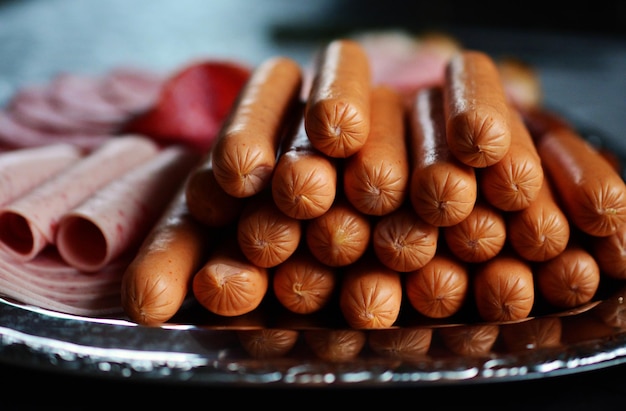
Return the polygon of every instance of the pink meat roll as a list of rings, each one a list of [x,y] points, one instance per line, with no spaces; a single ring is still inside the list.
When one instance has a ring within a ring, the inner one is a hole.
[[[93,272],[101,269],[130,248],[139,244],[148,231],[199,159],[199,153],[183,146],[170,146],[163,149],[159,155],[137,167],[102,188],[78,206],[65,214],[59,222],[55,242],[60,255],[70,265],[82,271]]]
[[[134,167],[156,156],[159,151],[158,145],[147,137],[136,135],[125,135],[108,140],[90,154],[33,189],[26,194],[0,208],[0,248],[20,262],[31,260],[48,245],[53,243],[58,223],[62,216],[108,183],[118,178]]]
[[[8,151],[0,153],[0,205],[7,204],[62,170],[77,161],[81,158],[81,151],[75,146],[64,143],[58,143],[45,146]]]

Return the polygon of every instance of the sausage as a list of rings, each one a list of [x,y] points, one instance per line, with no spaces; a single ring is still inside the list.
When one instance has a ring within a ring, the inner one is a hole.
[[[343,276],[339,292],[339,303],[340,311],[350,327],[357,329],[376,329],[392,327],[398,318],[402,301],[403,291],[400,274],[396,271],[390,269],[371,256],[366,256],[348,267]]]
[[[209,227],[222,227],[235,222],[241,213],[246,202],[244,198],[236,197],[232,196],[224,191],[217,181],[214,174],[212,156],[212,150],[209,150],[198,166],[191,172],[189,177],[186,182],[185,193],[187,206],[191,215],[200,222]]]
[[[509,150],[511,141],[510,118],[508,103],[504,87],[497,66],[490,56],[483,52],[468,49],[462,50],[451,58],[446,67],[444,86],[444,95],[446,118],[446,136],[451,151],[463,163],[478,168],[486,167],[497,163]]]
[[[412,103],[409,115],[409,156],[412,167],[409,186],[410,201],[415,211],[427,222],[436,226],[446,226],[453,225],[463,220],[473,209],[477,196],[477,185],[475,169],[459,161],[451,152],[446,139],[445,120],[442,89],[437,87],[418,90]]]
[[[333,363],[347,362],[356,359],[363,349],[367,341],[367,336],[364,330],[344,329],[311,329],[303,331],[304,336],[304,340],[313,353],[320,359]]]
[[[237,245],[236,238],[227,237],[224,241],[214,248],[202,267],[194,274],[192,282],[193,295],[200,304],[209,311],[217,315],[228,317],[239,316],[251,312],[261,304],[268,290],[269,282],[269,274],[267,268],[257,266],[248,261]]]
[[[300,242],[302,231],[300,220],[292,218],[281,212],[273,201],[271,195],[268,191],[264,191],[247,202],[237,223],[237,235],[239,247],[248,260],[258,266],[268,268],[273,267],[283,262],[293,254]]]
[[[518,254],[529,261],[545,261],[554,257],[562,252],[566,247],[570,238],[570,225],[566,215],[562,210],[553,192],[551,183],[549,179],[545,179],[537,197],[528,207],[522,210],[506,214],[507,236],[509,243]]]
[[[158,146],[148,138],[137,135],[124,135],[116,138],[110,138],[95,150],[28,192],[5,205],[0,210],[0,246],[15,259],[24,262],[33,258],[48,245],[54,243],[59,219],[67,212],[79,204],[105,185],[121,176],[135,166],[156,156],[159,150]]]
[[[593,256],[601,269],[601,273],[606,275],[611,278],[622,280],[626,279],[626,225],[621,225],[616,232],[608,236],[591,238],[591,251]]]
[[[471,213],[462,221],[452,226],[442,228],[443,236],[448,247],[453,254],[464,262],[477,263],[486,261],[494,257],[501,251],[505,244],[507,236],[505,219],[503,213],[482,199],[479,199]]]
[[[24,194],[55,174],[77,161],[81,158],[81,150],[77,147],[68,143],[56,143],[47,145],[0,152],[0,205],[6,204]]]
[[[472,276],[473,280],[474,300],[480,316],[484,321],[501,322],[515,321],[527,318],[531,311],[535,300],[535,295],[533,274],[530,264],[518,256],[509,253],[503,252],[491,259],[477,266]]]
[[[626,223],[626,184],[608,160],[603,156],[587,141],[571,127],[564,125],[562,120],[552,118],[557,115],[543,111],[536,110],[525,114],[527,122],[533,123],[532,129],[537,130],[537,134],[533,135],[538,152],[544,165],[544,169],[551,179],[555,191],[562,204],[563,210],[572,224],[587,234],[600,237],[609,235],[617,231],[618,227]]]
[[[155,157],[135,167],[103,187],[81,203],[67,212],[59,219],[54,242],[60,255],[68,264],[86,272],[96,272],[124,253],[135,248],[154,224],[174,194],[184,182],[190,171],[199,160],[198,152],[182,145],[172,145],[163,148]]]
[[[410,328],[402,327],[404,328],[374,329],[368,331],[368,344],[372,351],[381,356],[404,361],[420,361],[426,358],[432,342],[433,328],[421,327]]]
[[[528,207],[537,197],[542,185],[544,178],[543,166],[532,138],[519,113],[511,109],[511,143],[510,148],[500,161],[490,166],[478,170],[477,177],[480,190],[485,199],[496,207],[504,211],[517,211]]]
[[[248,354],[257,359],[279,358],[288,354],[297,343],[300,333],[298,330],[284,329],[276,329],[264,328],[262,329],[236,330],[237,336],[242,347]]]
[[[561,347],[561,341],[562,325],[560,317],[552,317],[547,316],[543,317],[539,317],[516,323],[500,325],[500,334],[508,352],[517,352],[542,348]]]
[[[404,272],[415,270],[422,267],[436,254],[439,235],[439,228],[426,222],[413,211],[409,206],[405,205],[399,209],[380,218],[374,225],[372,235],[372,247],[375,254],[382,263],[393,270]]]
[[[348,39],[336,39],[327,44],[322,50],[315,63],[313,78],[305,109],[305,123],[306,131],[314,147],[330,157],[345,158],[360,150],[366,142],[370,132],[370,105],[371,75],[369,59],[364,49],[358,42]]]
[[[190,291],[192,278],[205,259],[215,239],[210,231],[191,216],[188,210],[183,191],[175,195],[169,205],[144,239],[134,257],[122,274],[121,293],[121,304],[124,311],[132,321],[145,325],[157,325],[167,322],[177,313]]]
[[[313,256],[307,248],[303,246],[297,249],[295,253],[275,268],[272,278],[272,285],[275,297],[281,305],[290,311],[299,314],[310,314],[320,310],[328,305],[337,287],[337,275],[335,269],[320,262]]]
[[[579,245],[574,243],[569,245],[562,253],[547,261],[539,263],[536,269],[536,280],[538,290],[543,298],[554,307],[563,308],[573,308],[591,301],[599,287],[600,277],[600,270],[596,261],[590,253]]]
[[[404,281],[404,287],[406,291],[406,296],[411,306],[424,316],[437,319],[450,317],[460,311],[467,299],[470,281],[467,266],[448,252],[438,252],[429,262],[419,269],[405,274]]]
[[[276,165],[271,182],[271,190],[274,201],[279,209],[288,216],[298,219],[309,219],[317,217],[328,211],[335,198],[337,189],[337,168],[336,161],[314,148],[309,139],[304,128],[304,120],[302,116],[295,131],[285,137],[284,145]]]
[[[502,80],[507,97],[513,106],[522,109],[526,109],[540,107],[543,103],[543,91],[540,77],[536,69],[528,63],[518,58],[508,56],[502,58],[496,63]]]
[[[371,126],[368,138],[361,149],[345,160],[343,176],[343,185],[345,196],[354,205],[356,209],[365,214],[379,216],[387,214],[399,208],[405,199],[409,180],[409,169],[406,136],[405,131],[405,117],[403,98],[391,88],[384,86],[377,86],[372,90],[371,99]]]
[[[357,211],[344,197],[339,197],[327,212],[316,218],[308,220],[305,228],[305,242],[312,253],[319,261],[332,267],[345,266],[354,262],[364,254],[370,242],[371,224],[367,216]]]
[[[500,326],[496,324],[471,324],[467,325],[460,325],[438,328],[437,331],[445,347],[446,347],[455,354],[467,357],[477,357],[487,355],[490,353],[500,334]]]
[[[215,177],[219,185],[229,194],[236,197],[248,197],[259,192],[269,184],[275,165],[281,140],[289,121],[300,99],[300,89],[302,85],[302,74],[299,65],[291,59],[279,56],[265,60],[253,72],[241,91],[213,144],[213,165]]]

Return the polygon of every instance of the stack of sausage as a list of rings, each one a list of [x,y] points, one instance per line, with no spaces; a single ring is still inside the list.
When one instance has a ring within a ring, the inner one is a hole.
[[[462,49],[447,62],[444,82],[404,94],[383,84],[372,84],[370,63],[361,43],[340,38],[327,44],[319,54],[308,84],[299,65],[287,57],[272,57],[254,69],[202,164],[192,172],[176,200],[148,238],[123,278],[122,301],[126,314],[141,324],[155,324],[168,320],[180,306],[187,290],[172,283],[190,283],[196,300],[209,311],[225,317],[251,313],[270,294],[288,310],[302,315],[317,312],[337,295],[341,314],[351,328],[374,329],[393,327],[405,302],[427,318],[449,318],[471,301],[484,321],[503,322],[528,318],[537,300],[535,293],[555,307],[572,308],[590,301],[598,289],[601,270],[626,279],[607,261],[620,262],[626,229],[626,186],[616,169],[564,121],[543,109],[520,109],[506,95],[497,65],[486,53]],[[173,266],[183,275],[155,276],[155,271],[171,272]],[[601,246],[590,251],[587,239]],[[167,248],[167,265],[161,263]]]

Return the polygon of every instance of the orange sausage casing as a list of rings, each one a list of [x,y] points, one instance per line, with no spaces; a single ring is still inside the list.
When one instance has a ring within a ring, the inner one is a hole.
[[[265,328],[261,329],[237,330],[237,336],[243,349],[254,358],[260,359],[275,358],[279,358],[288,354],[296,344],[300,334],[298,330],[284,329],[276,329]]]
[[[389,358],[410,361],[420,361],[425,359],[427,355],[431,345],[433,333],[433,329],[428,327],[410,328],[373,329],[368,331],[368,344],[371,350],[381,356]]]
[[[539,263],[536,269],[537,287],[543,298],[553,306],[561,308],[573,308],[591,301],[599,287],[600,277],[600,270],[596,261],[588,251],[576,244],[570,244],[562,253],[547,261]]]
[[[446,67],[444,87],[447,139],[450,149],[459,160],[468,165],[479,168],[486,167],[496,163],[509,151],[511,140],[511,133],[509,119],[509,109],[506,95],[497,66],[490,56],[485,53],[474,50],[462,50],[452,57]]]
[[[460,325],[449,327],[442,327],[437,329],[439,335],[444,345],[450,350],[456,354],[468,357],[473,357],[487,355],[493,348],[497,340],[500,333],[500,326],[496,324],[470,324],[468,325]]]
[[[364,330],[344,329],[311,329],[303,331],[305,342],[314,354],[319,358],[323,360],[335,363],[347,362],[356,358],[363,349],[367,341],[367,335]]]
[[[396,271],[390,269],[374,258],[365,257],[348,267],[343,277],[340,287],[339,301],[340,309],[345,319],[352,328],[359,329],[377,329],[391,327],[397,320],[401,307],[403,291],[400,274]]]
[[[335,269],[320,262],[312,255],[306,247],[301,247],[288,259],[276,267],[273,274],[272,281],[274,294],[281,305],[290,311],[299,314],[309,314],[319,311],[328,304],[336,288],[337,278]]]
[[[447,318],[459,312],[466,301],[470,282],[467,266],[449,253],[438,252],[429,262],[420,269],[407,273],[404,280],[404,284],[407,298],[412,307],[420,313],[430,318]]]
[[[477,182],[474,168],[462,163],[451,153],[446,140],[445,119],[444,115],[442,90],[438,88],[425,88],[417,92],[409,113],[409,156],[412,167],[409,186],[410,200],[416,212],[427,222],[436,226],[449,226],[462,221],[473,209],[477,195]]]
[[[377,86],[372,90],[371,101],[371,126],[369,136],[362,148],[346,160],[344,166],[343,182],[344,192],[348,200],[354,205],[356,209],[365,214],[378,216],[387,214],[399,208],[406,196],[409,178],[409,169],[405,128],[404,102],[401,96],[392,89],[384,86]]]
[[[517,111],[511,108],[511,143],[510,148],[500,161],[492,165],[479,170],[477,176],[480,189],[485,199],[497,208],[506,211],[517,211],[528,207],[537,197],[544,179],[544,174],[542,164],[533,140],[520,115]]]
[[[601,272],[611,278],[622,280],[626,279],[626,225],[621,225],[615,233],[605,237],[601,237],[592,239],[591,249],[593,255],[601,270]]]
[[[281,140],[295,108],[299,102],[302,83],[302,74],[299,65],[291,59],[278,56],[266,60],[253,71],[247,83],[242,89],[219,133],[213,146],[213,165],[215,177],[220,186],[229,194],[236,197],[248,197],[259,192],[269,184],[275,165]]]
[[[304,128],[304,120],[302,117],[295,128],[283,141],[283,146],[272,177],[271,184],[272,195],[275,203],[284,214],[297,219],[310,219],[320,216],[328,210],[334,201],[337,189],[337,170],[335,160],[325,155],[313,147]]]
[[[570,238],[570,225],[568,220],[554,196],[550,180],[545,179],[537,198],[525,209],[507,214],[506,218],[508,242],[519,255],[530,261],[544,261],[552,258],[561,253],[566,247]]]
[[[575,226],[589,235],[601,237],[614,233],[620,225],[626,224],[626,184],[608,160],[570,126],[559,124],[558,120],[542,119],[551,114],[534,110],[531,114],[527,113],[525,119],[533,124],[531,130],[540,123],[547,124],[542,130],[538,129],[537,134],[533,136],[545,170],[551,179],[555,193],[561,201],[563,210]]]
[[[372,247],[378,259],[385,265],[395,271],[404,272],[412,271],[422,267],[436,254],[439,235],[439,228],[423,221],[409,206],[404,206],[399,209],[380,218],[374,225],[372,235]]]
[[[330,157],[345,158],[360,150],[370,134],[370,104],[371,78],[370,62],[365,51],[357,41],[346,39],[335,39],[325,46],[316,62],[314,75],[305,110],[305,124],[307,133],[313,145],[319,150]]]
[[[310,251],[319,261],[332,267],[345,266],[354,262],[364,254],[370,242],[371,227],[369,219],[357,210],[343,197],[339,197],[327,212],[316,218],[307,221],[305,229],[305,241]]]
[[[506,227],[504,215],[500,211],[484,200],[479,199],[474,208],[467,218],[456,224],[442,229],[444,238],[448,247],[453,254],[463,261],[475,263],[487,261],[497,255],[502,249],[506,241]]]
[[[191,215],[200,222],[210,227],[222,227],[234,222],[240,214],[244,206],[245,200],[242,198],[232,196],[225,192],[217,182],[214,175],[212,157],[212,151],[209,151],[199,166],[191,172],[186,184],[185,191],[187,206]]]
[[[268,269],[257,266],[248,261],[239,248],[235,238],[228,238],[216,247],[200,269],[195,273],[192,283],[192,291],[197,301],[209,311],[217,315],[228,317],[238,316],[251,312],[259,306],[268,290],[269,280]]]
[[[521,258],[509,253],[501,253],[491,259],[477,266],[473,276],[473,286],[475,303],[480,316],[486,321],[501,322],[520,320],[528,317],[535,301],[535,295],[533,274],[530,264]]]
[[[281,212],[273,201],[270,192],[264,191],[247,202],[237,222],[237,237],[239,247],[248,260],[258,266],[268,268],[273,267],[287,260],[294,252],[300,242],[302,232],[301,221],[288,216]]]
[[[122,276],[121,295],[121,303],[124,310],[131,320],[143,325],[158,325],[171,319],[181,307],[190,290],[192,278],[203,262],[212,243],[211,231],[196,221],[188,212],[183,193],[179,192],[146,237]]]

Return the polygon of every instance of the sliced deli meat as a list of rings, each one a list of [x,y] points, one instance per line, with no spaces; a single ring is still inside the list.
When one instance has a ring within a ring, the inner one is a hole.
[[[143,136],[135,135],[127,135],[109,139],[92,153],[33,189],[26,194],[0,208],[0,248],[19,261],[29,261],[49,244],[53,243],[59,219],[66,213],[104,186],[128,171],[158,154],[159,148],[153,141]]]
[[[45,146],[2,152],[0,154],[0,206],[15,199],[75,162],[81,158],[81,151],[75,146],[65,143],[58,143]]]
[[[177,189],[181,186],[184,179],[199,160],[199,153],[183,146],[170,146],[165,148],[155,157],[128,172],[96,192],[82,203],[64,215],[59,222],[55,242],[60,255],[70,265],[87,272],[93,272],[101,269],[130,248],[139,244]]]

